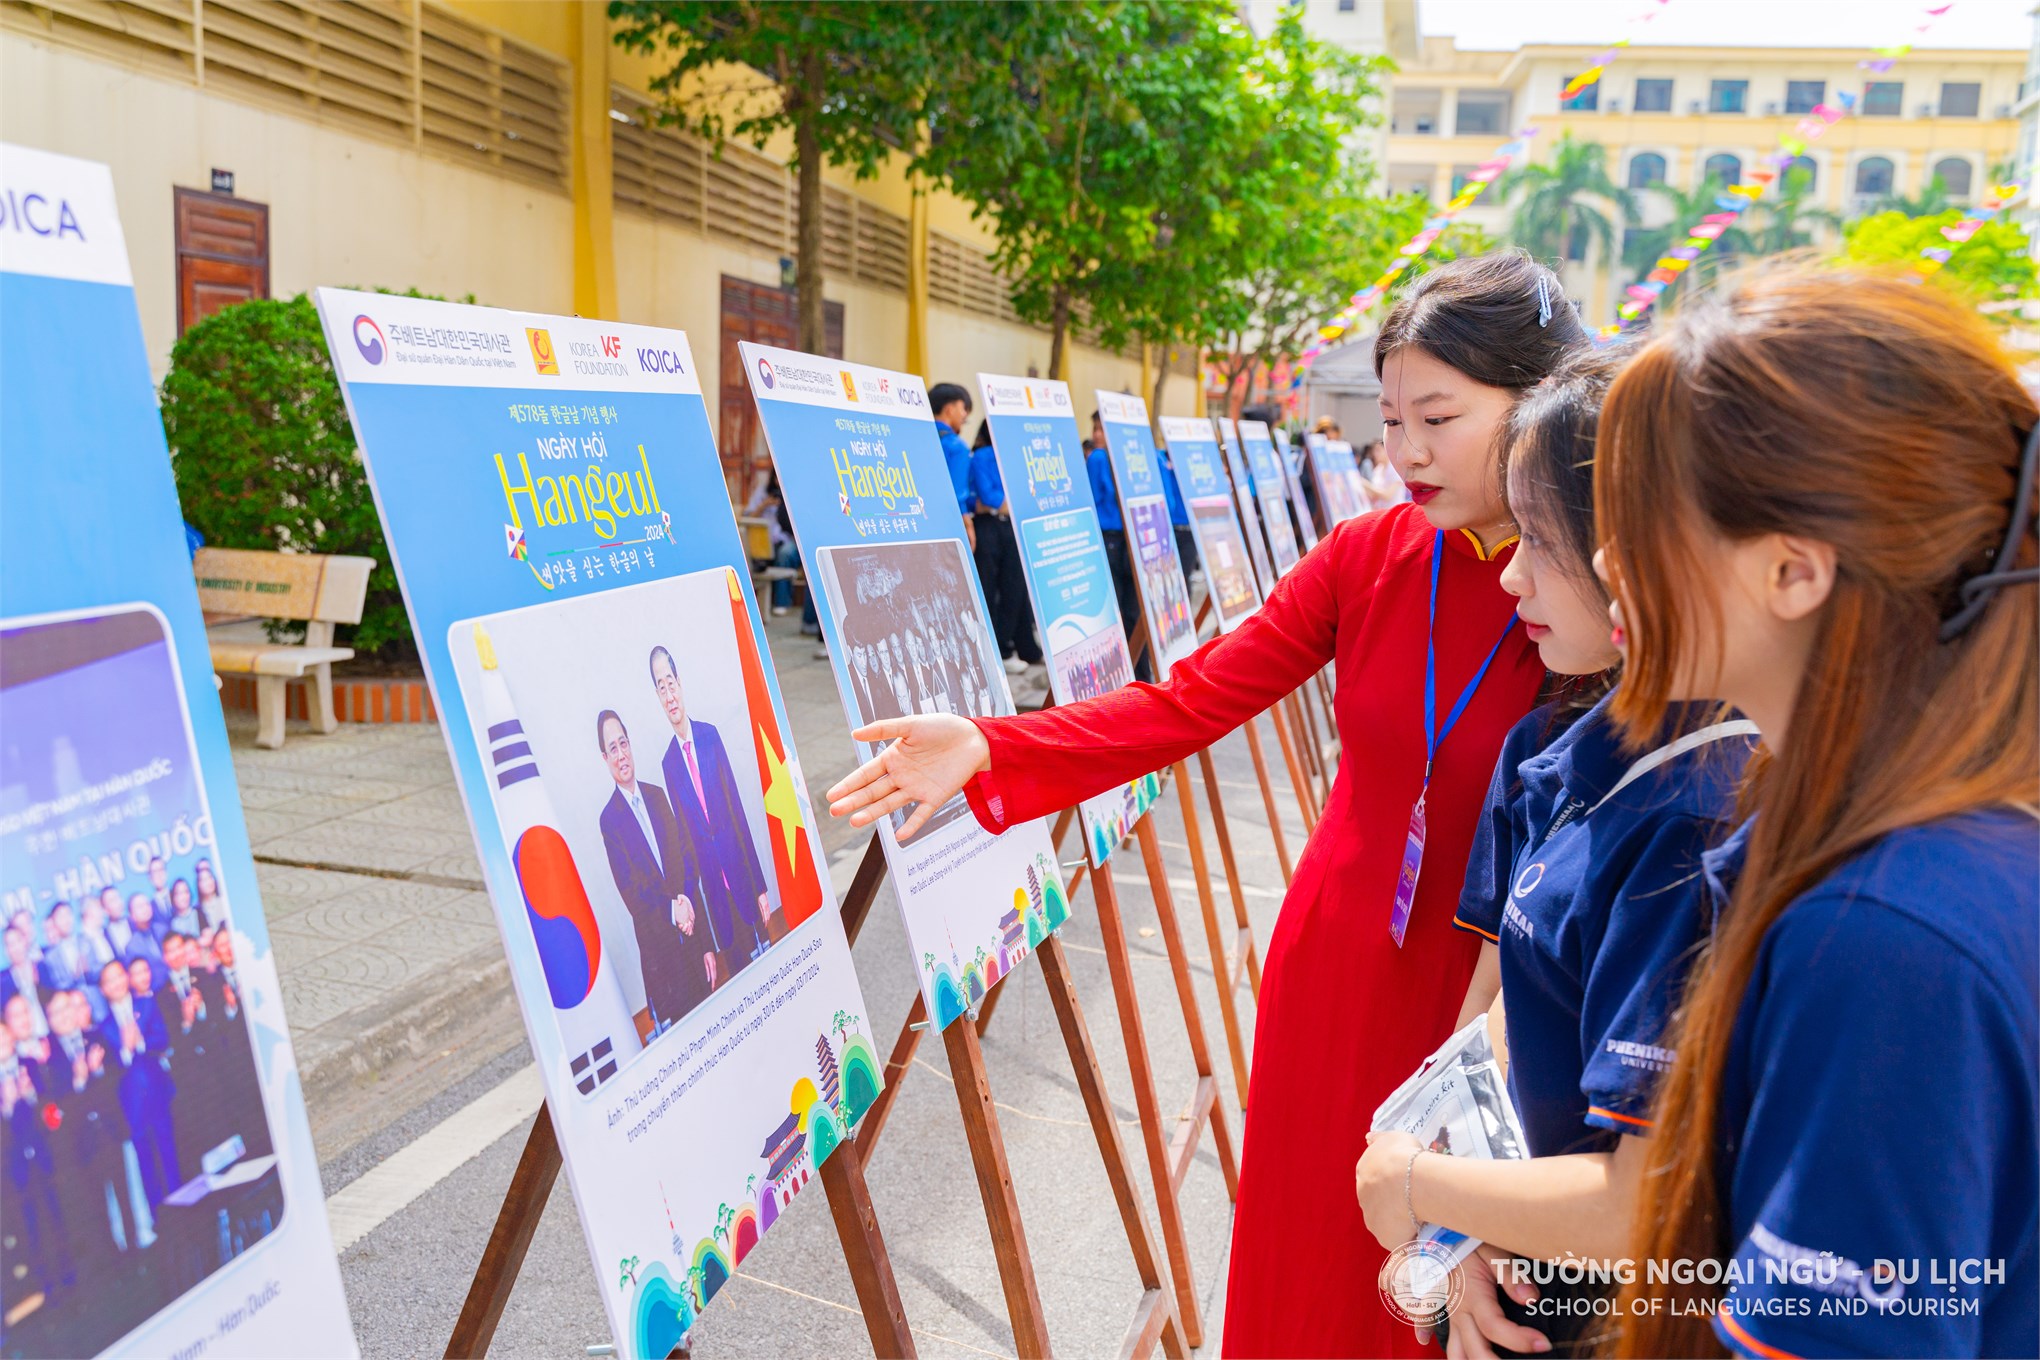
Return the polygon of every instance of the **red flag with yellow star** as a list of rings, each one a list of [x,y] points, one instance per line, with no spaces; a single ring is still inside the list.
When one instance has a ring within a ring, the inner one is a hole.
[[[792,773],[786,762],[784,741],[780,734],[739,579],[733,570],[728,572],[733,622],[754,742],[780,905],[789,926],[797,926],[822,906],[824,895]]]

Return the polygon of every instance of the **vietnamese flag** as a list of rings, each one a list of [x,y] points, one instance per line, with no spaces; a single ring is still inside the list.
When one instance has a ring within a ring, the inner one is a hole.
[[[743,675],[746,704],[751,724],[780,904],[789,927],[800,925],[822,905],[824,898],[809,836],[802,817],[801,802],[785,757],[786,746],[779,732],[750,617],[736,572],[730,569],[727,576],[731,600],[733,626]]]

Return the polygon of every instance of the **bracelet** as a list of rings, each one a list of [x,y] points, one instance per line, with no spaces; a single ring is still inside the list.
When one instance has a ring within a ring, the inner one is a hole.
[[[1405,1207],[1413,1226],[1413,1238],[1421,1234],[1422,1224],[1413,1209],[1412,1186],[1414,1166],[1418,1158],[1431,1149],[1419,1146],[1411,1155],[1406,1165],[1405,1178]]]

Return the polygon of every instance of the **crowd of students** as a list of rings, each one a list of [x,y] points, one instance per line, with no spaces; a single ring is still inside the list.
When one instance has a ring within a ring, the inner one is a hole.
[[[271,1152],[226,901],[209,861],[200,857],[187,876],[172,877],[160,858],[149,863],[149,888],[125,895],[115,886],[83,899],[82,910],[57,900],[38,921],[22,909],[5,926],[6,970],[0,974],[0,1238],[9,1245],[0,1293],[10,1318],[30,1296],[60,1316],[112,1304],[90,1302],[117,1275],[133,1286],[112,1312],[145,1312],[241,1249],[243,1242],[179,1241],[179,1225],[195,1234],[205,1227],[194,1217],[179,1221],[165,1203],[201,1173]],[[138,1254],[144,1263],[132,1268],[119,1263]]]
[[[2040,991],[2040,550],[2034,504],[2040,413],[1984,321],[1939,291],[1885,276],[1790,266],[1690,303],[1645,340],[1595,351],[1549,270],[1505,252],[1430,271],[1393,307],[1376,340],[1386,452],[1411,500],[1338,526],[1243,625],[1172,668],[1171,679],[1016,718],[907,717],[856,733],[890,745],[831,792],[832,810],[861,824],[918,804],[902,830],[961,790],[991,831],[1050,813],[1209,744],[1333,663],[1342,767],[1268,943],[1230,1264],[1223,1351],[1232,1356],[1602,1352],[1626,1355],[2040,1354]],[[1449,1035],[1486,1015],[1531,1156],[1502,1163],[1441,1155],[1405,1133],[1366,1134],[1375,1108]],[[1451,1315],[1398,1320],[1371,1286],[1422,1223],[1480,1238]],[[1318,1193],[1299,1190],[1300,1168],[1335,1170]]]

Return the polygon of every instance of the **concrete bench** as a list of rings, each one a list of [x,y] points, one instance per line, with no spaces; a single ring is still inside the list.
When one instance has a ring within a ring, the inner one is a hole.
[[[272,750],[284,744],[286,686],[293,680],[308,680],[312,690],[307,708],[319,732],[336,731],[331,664],[353,658],[353,649],[333,645],[335,625],[360,621],[373,558],[354,556],[296,554],[201,547],[193,560],[201,604],[209,619],[208,636],[213,667],[217,673],[251,675],[257,683],[258,745]],[[266,628],[270,619],[305,623],[307,636],[302,644],[269,641]]]

